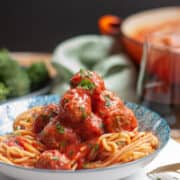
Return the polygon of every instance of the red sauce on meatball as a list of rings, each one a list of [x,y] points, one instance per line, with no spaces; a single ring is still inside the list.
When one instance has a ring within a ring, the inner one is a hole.
[[[111,112],[113,110],[122,108],[124,105],[122,100],[114,93],[108,90],[106,90],[102,91],[98,96],[97,94],[93,100],[93,110],[99,117],[104,118],[107,116],[108,116],[109,112]]]
[[[81,122],[81,126],[80,124],[76,131],[78,133],[82,140],[88,140],[92,139],[96,137],[98,137],[104,133],[103,126],[103,122],[101,118],[97,116],[93,113],[91,113],[91,115],[86,118],[82,124]]]
[[[91,100],[89,96],[81,89],[71,89],[65,93],[60,102],[60,118],[63,119],[63,120],[71,123],[71,125],[82,122],[85,119],[90,115],[92,110],[91,107]]]
[[[72,143],[75,144],[79,143],[79,138],[75,132],[72,128],[66,127],[65,126],[61,124],[57,118],[53,119],[55,120],[50,121],[39,135],[39,137],[42,143],[46,145],[48,149],[58,149],[63,152],[67,145]]]
[[[70,81],[71,87],[73,88],[77,88],[75,87],[81,88],[85,90],[87,90],[85,91],[91,95],[91,96],[95,94],[99,94],[101,91],[105,89],[105,85],[103,80],[96,72],[92,72],[87,70],[81,70],[73,76]]]
[[[65,154],[60,153],[58,150],[49,150],[44,152],[43,152],[40,156],[37,162],[36,163],[35,167],[37,168],[50,169],[54,169],[58,170],[59,169],[70,170],[71,168],[70,161]]]
[[[35,133],[40,133],[43,129],[49,122],[52,119],[59,114],[59,106],[55,104],[52,104],[42,107],[41,112],[39,114],[35,114],[34,116],[35,120],[33,125],[33,129]]]
[[[109,112],[108,116],[104,119],[105,126],[108,132],[118,132],[124,130],[130,131],[134,130],[137,126],[137,120],[133,112],[128,108],[124,106],[123,108],[114,110],[110,112]]]

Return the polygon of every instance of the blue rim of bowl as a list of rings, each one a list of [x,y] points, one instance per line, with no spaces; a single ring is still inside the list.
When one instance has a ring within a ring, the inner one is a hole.
[[[5,166],[13,168],[16,168],[22,170],[34,172],[45,173],[64,173],[68,174],[86,173],[100,172],[104,171],[116,169],[123,167],[129,166],[134,164],[142,162],[147,159],[152,158],[152,160],[157,156],[162,149],[166,146],[169,141],[170,137],[170,129],[168,124],[166,120],[163,118],[157,113],[153,111],[152,111],[145,107],[140,105],[135,104],[130,102],[132,104],[136,105],[136,106],[141,108],[142,107],[146,110],[154,114],[159,118],[161,119],[161,120],[167,128],[168,137],[165,143],[155,151],[147,156],[144,157],[136,160],[120,164],[121,163],[113,165],[102,168],[87,169],[75,170],[51,170],[47,169],[31,168],[27,168],[22,166],[12,165],[6,163],[0,162],[0,166]],[[60,97],[57,95],[43,95],[45,96],[41,96],[29,97],[30,98],[25,97],[18,100],[16,101],[27,100],[31,100],[29,99],[40,97],[38,98],[55,97]],[[8,103],[4,103],[3,105],[10,104]]]

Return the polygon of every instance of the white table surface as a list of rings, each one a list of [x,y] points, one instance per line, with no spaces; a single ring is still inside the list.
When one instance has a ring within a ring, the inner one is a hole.
[[[168,143],[167,145],[157,157],[155,160],[154,160],[146,167],[140,172],[128,178],[124,179],[125,180],[148,180],[150,179],[146,176],[146,172],[148,172],[153,169],[159,166],[168,164],[173,163],[180,162],[180,144],[171,139]],[[0,174],[0,180],[14,180],[10,178],[8,178]],[[33,180],[35,180],[34,178]]]

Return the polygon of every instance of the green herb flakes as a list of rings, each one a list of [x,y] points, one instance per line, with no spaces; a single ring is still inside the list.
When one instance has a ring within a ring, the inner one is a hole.
[[[85,108],[81,106],[80,105],[80,109],[82,113],[82,119],[86,119],[87,117],[87,113],[86,115]]]
[[[84,79],[79,83],[78,87],[80,87],[86,90],[93,90],[95,88],[95,84],[89,80],[88,79]]]
[[[94,150],[97,151],[99,149],[99,145],[97,144],[94,145]]]
[[[17,126],[16,125],[15,130],[21,130],[21,126]]]
[[[60,159],[56,156],[55,156],[51,158],[52,160],[57,161]]]
[[[71,158],[74,154],[74,151],[72,150],[70,151],[68,152],[70,153],[68,153]]]
[[[60,146],[59,144],[60,148],[65,148],[67,143],[66,141],[64,141],[60,142]]]
[[[57,131],[59,132],[57,133],[64,134],[64,127],[62,126],[58,123],[56,126]]]
[[[69,99],[65,98],[64,101],[64,103],[68,103],[69,101]]]
[[[91,153],[93,154],[97,152],[99,148],[99,146],[100,145],[97,144],[93,145]]]

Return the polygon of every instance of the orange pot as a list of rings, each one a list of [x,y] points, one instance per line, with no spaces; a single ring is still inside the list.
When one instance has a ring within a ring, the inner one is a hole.
[[[106,15],[101,17],[98,22],[99,28],[101,33],[103,34],[110,35],[116,38],[118,38],[120,43],[128,54],[134,61],[136,63],[140,65],[143,48],[143,44],[145,36],[149,33],[156,31],[162,25],[177,20],[180,24],[180,7],[163,7],[165,8],[161,8],[144,11],[133,15],[129,16],[123,20],[116,16],[110,15]],[[136,36],[136,33],[142,31],[143,33],[142,32],[142,36],[139,40]],[[143,29],[147,30],[143,32]]]

